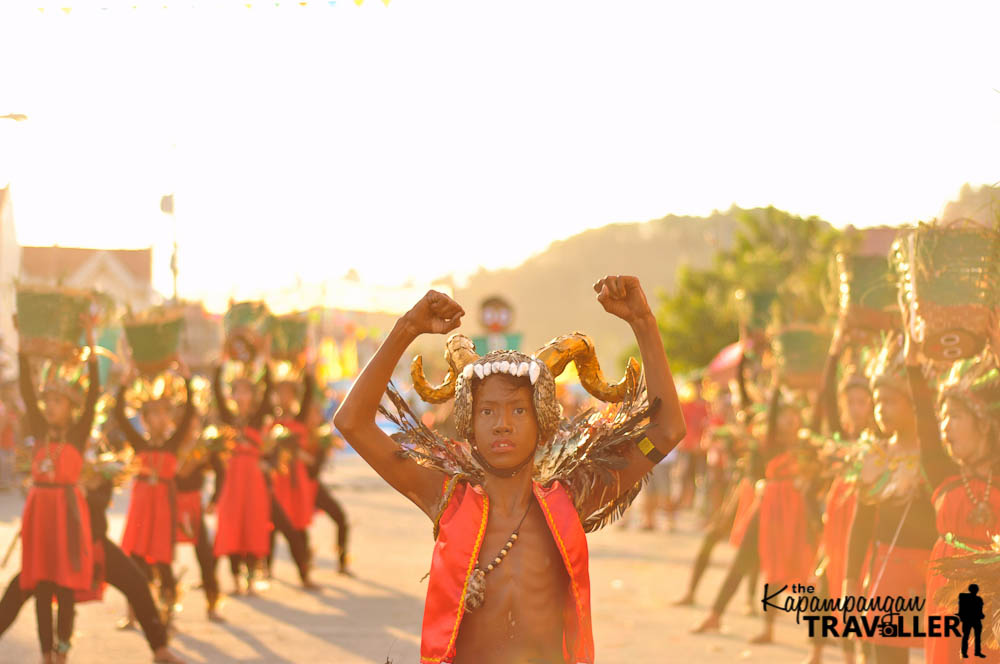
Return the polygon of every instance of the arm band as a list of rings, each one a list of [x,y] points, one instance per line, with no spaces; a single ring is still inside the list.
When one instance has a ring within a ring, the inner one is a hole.
[[[648,437],[644,437],[637,445],[640,452],[655,464],[659,463],[666,455],[660,452],[653,444]]]

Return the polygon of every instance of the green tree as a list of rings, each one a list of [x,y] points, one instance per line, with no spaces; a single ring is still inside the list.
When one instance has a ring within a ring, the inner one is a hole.
[[[778,292],[778,299],[774,314],[776,323],[803,322],[810,323],[822,320],[829,309],[830,297],[829,266],[842,233],[816,216],[805,218],[770,207],[763,209],[730,211],[738,220],[732,248],[717,252],[708,269],[682,269],[678,275],[677,288],[673,294],[661,294],[656,315],[672,365],[677,372],[685,372],[704,367],[725,345],[735,342],[739,336],[739,316],[734,297],[736,289]]]

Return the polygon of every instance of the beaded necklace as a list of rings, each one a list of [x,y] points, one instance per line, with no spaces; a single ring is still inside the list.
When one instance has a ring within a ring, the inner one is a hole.
[[[990,468],[987,476],[986,487],[981,500],[975,498],[969,484],[968,475],[963,466],[961,474],[961,479],[964,489],[969,500],[974,506],[968,518],[969,523],[973,525],[984,525],[991,524],[994,519],[993,511],[990,506],[989,499],[992,481],[993,468]]]
[[[518,539],[519,531],[531,508],[531,502],[511,535],[491,563],[487,565],[485,570],[481,568],[481,563],[477,560],[477,566],[470,574],[467,580],[467,588],[465,598],[465,602],[467,610],[473,610],[481,606],[485,600],[485,579],[486,575],[500,565]]]

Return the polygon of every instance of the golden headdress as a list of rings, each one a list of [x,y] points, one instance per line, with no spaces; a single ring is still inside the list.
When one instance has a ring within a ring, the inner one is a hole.
[[[477,354],[472,341],[459,333],[447,339],[445,357],[450,368],[444,382],[437,386],[430,385],[424,374],[421,355],[416,356],[411,366],[411,375],[415,390],[428,403],[441,403],[455,397],[454,416],[457,430],[464,439],[469,440],[472,433],[472,416],[473,386],[476,382],[492,375],[505,375],[517,378],[526,377],[533,388],[533,400],[542,440],[548,441],[556,433],[563,412],[556,398],[555,378],[563,372],[570,362],[575,362],[582,385],[589,393],[605,402],[621,402],[629,389],[634,389],[639,377],[639,364],[630,357],[624,378],[616,384],[609,384],[600,368],[593,343],[585,334],[577,332],[554,339],[530,356],[517,351],[505,350],[493,351],[482,357]]]
[[[70,401],[73,407],[79,407],[83,405],[86,390],[84,385],[89,382],[89,375],[87,362],[59,362],[55,360],[46,360],[41,370],[41,394],[50,393],[57,393],[62,395]]]

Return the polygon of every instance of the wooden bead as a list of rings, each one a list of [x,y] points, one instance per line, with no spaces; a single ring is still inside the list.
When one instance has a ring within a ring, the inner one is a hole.
[[[501,558],[497,557],[496,559],[495,557],[494,563],[495,565],[499,565],[501,562]]]
[[[493,564],[489,564],[487,568],[488,571],[492,571],[494,569],[494,565]]]
[[[498,553],[501,557],[505,557],[507,555],[507,551],[506,550],[502,550]]]
[[[515,532],[513,535],[512,533],[511,540],[512,540],[516,541],[518,538],[518,536]]]
[[[513,545],[513,541],[508,541],[505,546],[506,549],[511,549]]]

